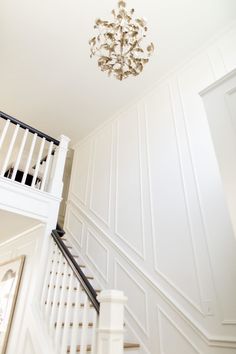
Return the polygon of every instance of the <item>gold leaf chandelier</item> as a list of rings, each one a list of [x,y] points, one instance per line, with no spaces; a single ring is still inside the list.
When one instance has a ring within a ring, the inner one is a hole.
[[[127,10],[125,1],[118,1],[118,10],[112,10],[112,14],[114,18],[114,22],[97,19],[95,23],[94,29],[98,31],[98,34],[92,38],[89,42],[91,49],[91,53],[90,57],[98,56],[98,64],[101,70],[108,73],[109,76],[114,75],[117,79],[122,81],[130,76],[138,76],[143,70],[145,64],[149,62],[149,58],[154,50],[154,46],[151,42],[146,48],[142,47],[142,41],[145,39],[148,28],[145,20],[141,18],[137,18],[133,19],[135,9]]]

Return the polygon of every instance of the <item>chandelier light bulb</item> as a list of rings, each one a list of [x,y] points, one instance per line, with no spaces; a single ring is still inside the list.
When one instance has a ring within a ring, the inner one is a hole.
[[[111,12],[115,21],[111,22],[106,20],[96,19],[94,28],[98,33],[89,42],[91,50],[90,57],[97,56],[98,58],[98,65],[102,71],[107,72],[109,76],[113,75],[116,78],[121,81],[131,76],[138,76],[143,70],[145,64],[149,62],[149,58],[152,54],[154,50],[154,45],[151,43],[145,47],[141,45],[146,36],[148,30],[146,18],[133,18],[135,9],[127,10],[125,1],[118,1],[118,10],[113,9]]]

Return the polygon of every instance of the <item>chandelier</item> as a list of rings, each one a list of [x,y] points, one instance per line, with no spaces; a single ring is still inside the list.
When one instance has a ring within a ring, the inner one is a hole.
[[[113,75],[117,79],[122,81],[130,76],[138,76],[143,70],[145,64],[149,62],[149,58],[154,50],[154,46],[152,42],[146,47],[142,46],[142,41],[145,39],[148,28],[145,20],[141,18],[133,18],[135,9],[127,10],[125,1],[118,1],[118,10],[112,10],[112,14],[114,18],[114,22],[110,22],[105,20],[97,19],[94,28],[98,33],[89,42],[91,49],[91,53],[90,57],[98,56],[98,65],[102,71],[107,72],[109,76]]]

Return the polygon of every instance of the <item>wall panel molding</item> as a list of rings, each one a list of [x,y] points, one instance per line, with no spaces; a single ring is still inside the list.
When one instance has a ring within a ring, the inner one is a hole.
[[[72,210],[74,209],[69,209],[67,210],[66,225],[65,227],[66,229],[74,240],[79,246],[81,249],[82,247],[83,241],[85,229],[84,231],[84,224],[80,217]],[[82,226],[78,228],[77,229],[76,225],[71,225],[72,221],[71,217],[73,217],[75,222],[80,224]],[[72,227],[76,228],[74,229],[76,230],[72,230]],[[77,233],[80,231],[80,234]]]
[[[156,227],[154,220],[154,211],[153,198],[150,196],[154,196],[151,178],[150,159],[150,142],[148,134],[148,129],[149,131],[147,116],[148,116],[146,103],[144,104],[145,110],[145,116],[144,116],[147,134],[148,166],[149,188],[150,201],[151,209],[152,229],[152,233],[154,248],[154,255],[155,269],[156,273],[160,276],[178,293],[192,306],[199,312],[203,315],[205,314],[201,306],[204,300],[201,298],[200,291],[200,281],[198,272],[197,268],[196,257],[196,253],[193,238],[189,213],[184,175],[182,163],[182,159],[180,149],[180,142],[178,138],[176,123],[176,118],[174,114],[174,106],[173,99],[171,93],[170,83],[168,83],[167,87],[169,99],[169,104],[171,108],[171,118],[173,125],[174,134],[175,138],[175,142],[178,159],[178,163],[180,175],[181,185],[182,190],[185,209],[185,213],[187,222],[188,232],[190,236],[190,240],[193,254],[194,265],[195,269],[195,275],[197,280],[199,295],[199,302],[197,303],[193,301],[189,296],[174,283],[172,279],[171,279],[161,271],[158,262],[158,258],[156,250],[158,249],[158,227]],[[156,220],[156,221],[158,225],[158,220]]]
[[[123,275],[128,276],[126,277],[130,279],[130,284],[134,283],[134,288],[135,286],[137,291],[136,291],[132,294],[130,294],[126,292],[126,294],[130,300],[130,304],[129,301],[126,307],[128,311],[145,334],[147,336],[149,336],[149,330],[148,309],[148,298],[146,290],[143,287],[125,268],[116,258],[114,262],[115,266],[114,277],[115,282],[115,286],[117,289],[121,289],[118,285],[118,281],[119,267],[123,274]],[[131,303],[132,303],[134,298],[139,299],[143,294],[143,310],[145,314],[145,321],[143,317],[142,322],[137,316],[132,309]],[[138,291],[140,291],[140,295],[138,295]]]
[[[94,231],[93,231],[88,226],[87,232],[86,249],[85,254],[93,266],[106,282],[108,282],[109,268],[109,251],[108,249],[100,239],[95,235]],[[92,241],[94,244],[94,252],[92,255],[91,252],[92,250],[90,249]],[[100,251],[99,260],[98,258],[96,261],[94,258],[95,252],[97,256]],[[101,260],[105,261],[105,265],[98,264],[98,260],[102,261]],[[104,268],[103,270],[101,269]]]
[[[116,199],[115,210],[115,233],[122,241],[126,243],[128,247],[140,257],[145,261],[145,252],[144,229],[144,219],[143,208],[144,210],[143,201],[142,174],[142,170],[140,144],[140,118],[138,110],[138,106],[131,110],[134,115],[135,113],[135,119],[134,119],[136,126],[134,130],[136,131],[136,143],[137,141],[136,147],[136,151],[138,163],[138,190],[139,198],[138,196],[140,211],[139,220],[137,220],[137,223],[140,223],[140,229],[139,229],[141,241],[141,248],[137,248],[137,246],[133,244],[127,239],[127,235],[121,234],[118,223],[119,221],[119,216],[118,212],[119,208],[119,182],[120,184],[119,177],[119,168],[120,146],[120,122],[121,118],[117,120],[117,143],[116,166],[116,185],[115,192],[116,196],[115,201]],[[125,206],[131,208],[132,208],[131,202]],[[136,208],[136,204],[134,207]]]
[[[107,126],[104,130],[100,131],[98,135],[94,138],[93,157],[92,162],[91,185],[91,189],[89,205],[89,210],[97,217],[107,226],[110,227],[111,219],[111,200],[112,172],[112,168],[114,161],[114,155],[113,151],[114,141],[114,137],[113,126]],[[94,204],[98,198],[104,200],[104,195],[102,198],[102,195],[98,196],[98,194],[102,188],[107,188],[108,192],[107,203],[107,210],[106,212],[107,216],[101,215],[101,212],[95,209]],[[95,166],[101,164],[101,160],[103,156],[98,156],[98,151],[97,153],[99,140],[100,138],[100,144],[105,141],[108,140],[109,143],[105,150],[100,151],[100,153],[103,152],[103,155],[107,153],[108,150],[108,156],[105,158],[111,160],[107,162],[108,166],[103,166],[103,170],[96,174]],[[109,176],[104,180],[103,172],[107,168],[109,172]],[[97,179],[99,182],[98,188],[95,192],[95,182]]]
[[[76,151],[75,155],[74,160],[75,167],[72,172],[73,174],[69,193],[77,200],[83,205],[86,206],[88,197],[89,187],[89,177],[91,165],[92,151],[92,144],[91,140],[87,140],[84,144],[80,145]],[[87,151],[87,156],[85,155]],[[76,170],[76,175],[75,173]]]
[[[192,338],[187,337],[187,335],[183,332],[182,328],[169,317],[166,312],[159,307],[157,307],[158,317],[159,328],[160,348],[160,354],[168,354],[165,349],[166,343],[168,346],[168,342],[162,337],[164,337],[163,322],[164,320],[167,321],[176,332],[177,336],[181,336],[180,337],[183,342],[183,346],[187,345],[190,349],[192,347],[191,354],[205,354],[193,344],[193,342]],[[189,354],[190,354],[189,350],[188,350],[183,351]],[[172,337],[171,336],[172,340],[174,343],[173,335]],[[183,350],[183,348],[180,349]]]

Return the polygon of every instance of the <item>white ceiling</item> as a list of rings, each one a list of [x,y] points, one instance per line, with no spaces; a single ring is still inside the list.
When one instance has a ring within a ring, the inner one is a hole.
[[[63,133],[69,136],[75,141],[84,136],[101,123],[151,86],[164,75],[236,18],[236,0],[128,0],[128,7],[135,7],[137,15],[141,15],[148,19],[150,40],[154,42],[157,48],[155,54],[141,76],[121,82],[107,76],[98,70],[95,59],[90,60],[88,41],[93,34],[93,20],[98,17],[110,18],[110,11],[117,5],[115,0],[12,0],[0,0],[0,109],[56,137]]]

